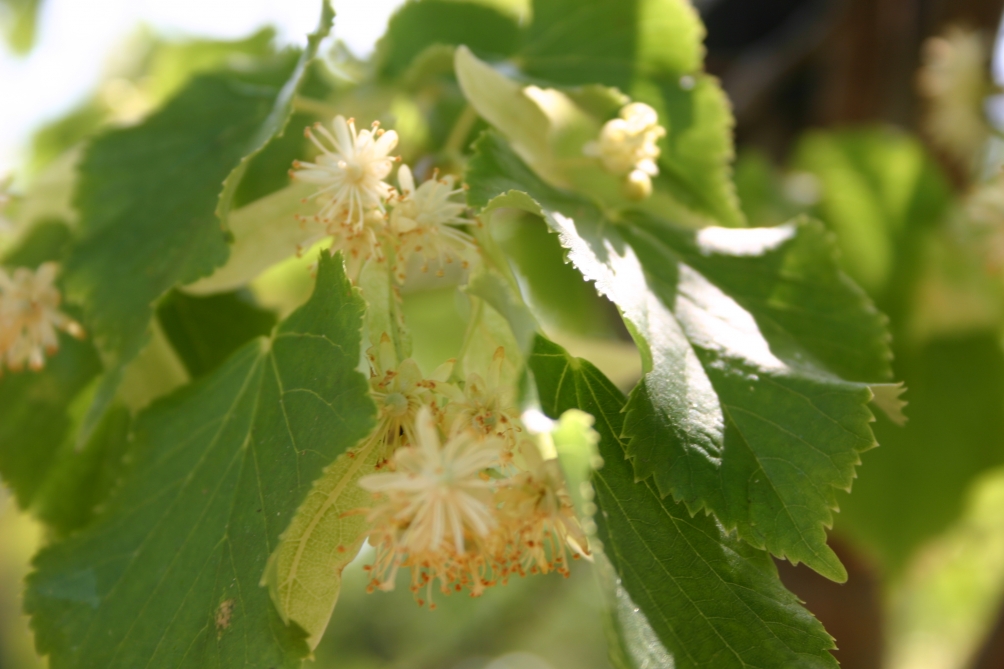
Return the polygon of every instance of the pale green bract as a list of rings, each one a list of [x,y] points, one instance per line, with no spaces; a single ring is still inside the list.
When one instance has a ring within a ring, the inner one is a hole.
[[[366,511],[372,503],[372,495],[358,486],[359,479],[374,472],[382,454],[377,441],[371,441],[358,449],[346,452],[327,468],[316,482],[290,524],[281,537],[279,546],[269,559],[262,581],[269,589],[272,600],[284,622],[296,624],[308,634],[307,643],[313,650],[320,641],[337,601],[341,586],[341,571],[358,555],[367,531]]]

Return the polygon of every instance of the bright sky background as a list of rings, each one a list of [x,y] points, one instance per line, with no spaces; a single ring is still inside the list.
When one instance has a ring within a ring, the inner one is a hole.
[[[0,43],[0,177],[17,166],[30,131],[41,123],[59,116],[84,99],[96,85],[110,54],[143,23],[172,35],[192,35],[231,38],[242,37],[267,24],[275,25],[281,43],[305,44],[305,34],[316,26],[319,13],[319,0],[43,0],[35,48],[25,57],[16,57]],[[389,17],[402,0],[333,0],[336,11],[335,32],[357,55],[368,55],[383,32]]]

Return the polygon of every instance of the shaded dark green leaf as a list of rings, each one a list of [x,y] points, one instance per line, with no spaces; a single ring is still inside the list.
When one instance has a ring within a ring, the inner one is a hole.
[[[82,160],[75,201],[80,213],[79,240],[66,264],[67,295],[84,306],[87,327],[109,367],[81,433],[85,441],[114,395],[125,366],[141,349],[156,301],[175,285],[191,283],[224,263],[228,255],[226,221],[233,196],[248,165],[286,125],[292,110],[292,101],[319,44],[330,28],[333,15],[328,3],[323,1],[320,25],[296,64],[284,57],[259,63],[259,67],[196,76],[163,108],[135,127],[110,131],[93,141]]]
[[[257,668],[296,667],[308,651],[301,632],[283,625],[259,579],[280,534],[324,467],[370,431],[375,413],[365,377],[357,371],[364,304],[345,277],[340,259],[322,255],[314,297],[278,327],[274,336],[249,343],[212,374],[153,405],[137,419],[125,481],[95,521],[84,530],[43,550],[37,557],[26,600],[39,648],[55,667],[238,667]]]
[[[69,414],[69,406],[78,395],[100,373],[101,367],[93,345],[60,334],[60,351],[48,359],[44,368],[38,372],[26,371],[5,373],[0,379],[0,472],[4,482],[11,488],[22,508],[30,506],[57,463],[60,449],[73,423]]]
[[[257,337],[269,335],[276,322],[274,314],[255,305],[250,295],[240,292],[224,293],[202,297],[189,295],[179,291],[173,291],[158,305],[157,314],[160,325],[188,371],[194,378],[202,376],[219,366],[231,354],[244,344]]]
[[[519,27],[514,18],[486,5],[448,0],[413,0],[400,8],[390,19],[387,30],[377,47],[377,71],[381,77],[396,78],[406,71],[418,55],[433,45],[466,45],[481,57],[500,58],[512,54],[518,45]]]
[[[4,254],[1,264],[7,267],[26,267],[35,268],[47,261],[60,261],[68,250],[72,235],[70,228],[60,220],[45,220],[34,224],[17,243]]]
[[[127,451],[131,415],[128,409],[114,405],[104,416],[83,448],[77,449],[71,434],[62,444],[56,461],[32,506],[35,514],[60,536],[83,527],[93,519],[98,509],[117,485],[125,466],[124,457]],[[85,406],[75,406],[78,414],[83,414]],[[74,426],[78,426],[83,415],[78,415]]]

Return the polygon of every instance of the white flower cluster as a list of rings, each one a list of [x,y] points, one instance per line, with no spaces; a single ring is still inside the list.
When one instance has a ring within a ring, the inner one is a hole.
[[[471,235],[456,227],[472,224],[463,215],[466,207],[454,199],[464,191],[455,187],[454,176],[441,177],[437,174],[417,187],[410,168],[403,164],[398,171],[399,190],[395,190],[387,181],[396,160],[390,156],[398,141],[396,131],[382,131],[375,121],[371,130],[357,131],[353,120],[337,115],[332,124],[333,133],[319,123],[306,130],[306,135],[320,151],[315,162],[294,161],[292,178],[320,186],[315,197],[321,207],[314,217],[300,219],[303,225],[321,225],[321,230],[311,243],[328,236],[333,239],[332,252],[342,250],[350,277],[356,280],[363,265],[370,259],[385,263],[389,252],[394,260],[394,275],[399,282],[404,282],[410,257],[417,254],[422,258],[421,271],[433,268],[442,276],[446,265],[457,262],[465,269],[478,257]]]
[[[443,594],[465,590],[474,596],[514,575],[554,571],[567,575],[569,561],[586,552],[586,538],[578,523],[556,460],[543,460],[536,443],[524,432],[514,403],[515,391],[500,380],[505,356],[502,347],[496,351],[485,378],[472,372],[462,384],[447,381],[452,371],[452,361],[439,368],[430,379],[423,379],[413,360],[406,360],[393,369],[393,346],[385,335],[379,347],[369,351],[372,393],[380,408],[380,422],[372,438],[381,440],[384,453],[378,472],[361,478],[359,485],[375,494],[375,505],[367,514],[372,526],[368,540],[376,549],[375,563],[367,568],[371,575],[370,590],[392,590],[398,570],[411,569],[411,588],[418,602],[433,607],[432,592],[436,580]]]
[[[923,122],[924,128],[932,140],[943,149],[964,162],[973,161],[989,136],[989,130],[983,109],[984,101],[989,91],[988,70],[989,53],[987,45],[980,34],[955,27],[950,29],[942,36],[930,38],[923,46],[923,65],[918,74],[917,84],[920,94],[927,99],[927,107]]]
[[[0,268],[0,363],[5,363],[10,370],[20,370],[26,365],[36,371],[44,366],[45,354],[53,354],[59,347],[57,330],[63,330],[78,338],[84,335],[79,325],[59,310],[61,296],[54,283],[58,270],[56,263],[43,263],[36,271],[21,267],[16,269],[10,274]]]
[[[658,115],[651,106],[636,102],[624,106],[619,113],[619,117],[604,123],[597,141],[586,144],[583,150],[586,155],[599,158],[605,170],[615,175],[624,177],[625,194],[634,199],[644,199],[652,193],[651,178],[658,175],[659,171],[656,161],[661,153],[657,142],[667,133],[658,123]]]
[[[974,189],[967,197],[965,203],[965,227],[963,232],[983,261],[988,272],[1000,275],[1004,270],[1004,173]]]

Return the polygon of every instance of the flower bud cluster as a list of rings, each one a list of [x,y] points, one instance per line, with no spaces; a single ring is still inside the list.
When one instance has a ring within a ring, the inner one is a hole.
[[[0,267],[0,364],[5,363],[8,368],[15,371],[22,369],[26,365],[33,370],[40,370],[44,365],[46,354],[51,355],[58,349],[59,343],[57,331],[62,330],[78,338],[83,336],[83,330],[79,325],[60,311],[61,295],[54,283],[58,270],[57,264],[49,262],[41,265],[36,271],[23,267],[18,268],[9,274]]]
[[[371,528],[368,541],[376,548],[374,563],[366,568],[371,575],[370,590],[391,590],[399,569],[411,570],[411,588],[419,604],[434,606],[432,599],[435,583],[443,594],[467,590],[473,597],[515,575],[556,571],[567,576],[569,561],[586,552],[586,537],[579,526],[556,459],[545,460],[519,420],[514,389],[501,381],[505,350],[498,348],[484,378],[472,372],[464,382],[451,382],[452,360],[425,380],[412,360],[406,360],[392,369],[393,350],[386,336],[370,353],[372,396],[378,401],[380,422],[373,438],[382,439],[385,455],[376,473],[363,477],[358,484],[375,495],[374,506],[367,512]]]
[[[652,190],[651,178],[658,175],[659,171],[656,161],[661,151],[657,143],[667,132],[658,123],[658,115],[652,107],[643,103],[635,102],[625,106],[620,110],[619,117],[606,122],[601,130],[598,140],[587,144],[583,150],[586,155],[599,158],[605,170],[624,179],[624,191],[631,199],[643,199],[649,196]]]
[[[321,207],[313,217],[300,217],[301,225],[319,227],[317,236],[310,243],[330,236],[333,242],[331,252],[342,250],[350,278],[357,280],[362,267],[368,261],[386,262],[388,255],[394,259],[394,276],[398,282],[404,282],[410,257],[417,254],[421,259],[421,270],[426,273],[433,267],[439,276],[445,274],[445,266],[456,262],[466,270],[478,257],[472,237],[459,227],[473,224],[464,215],[466,207],[455,199],[464,189],[456,187],[453,176],[441,177],[437,174],[417,187],[411,169],[403,164],[398,171],[399,191],[387,182],[396,159],[390,156],[398,141],[396,131],[383,131],[375,121],[371,130],[356,131],[354,120],[337,115],[332,124],[333,133],[319,123],[306,130],[306,135],[320,151],[314,162],[295,161],[290,174],[294,179],[320,186],[314,197]]]

